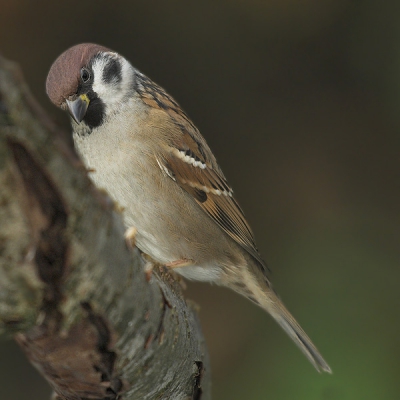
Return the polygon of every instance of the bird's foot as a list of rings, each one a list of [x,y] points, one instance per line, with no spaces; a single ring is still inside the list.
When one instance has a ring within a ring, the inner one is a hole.
[[[136,245],[136,240],[137,232],[138,232],[136,228],[134,227],[130,227],[125,231],[125,235],[124,233],[126,243],[129,249],[133,249]]]
[[[154,265],[158,265],[162,268],[164,268],[167,273],[173,277],[175,281],[179,283],[182,289],[186,289],[186,285],[183,279],[175,270],[177,268],[193,265],[193,260],[188,259],[184,259],[176,260],[172,262],[164,264],[161,264],[152,259],[149,255],[143,253],[141,254],[146,263],[144,269],[146,281],[149,282],[151,279],[153,273]]]
[[[194,261],[190,259],[178,259],[180,260],[176,260],[169,263],[166,263],[165,266],[170,269],[174,269],[192,265],[194,264]]]

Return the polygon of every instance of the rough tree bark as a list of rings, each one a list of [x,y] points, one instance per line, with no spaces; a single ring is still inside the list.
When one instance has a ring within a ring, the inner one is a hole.
[[[63,133],[51,122],[32,97],[16,65],[0,57],[0,335],[14,337],[31,362],[53,387],[56,399],[210,399],[210,380],[208,357],[196,314],[184,300],[179,286],[165,269],[156,266],[149,282],[143,271],[143,260],[136,249],[129,249],[124,240],[124,229],[118,208],[105,193],[96,189],[87,177],[87,173]]]

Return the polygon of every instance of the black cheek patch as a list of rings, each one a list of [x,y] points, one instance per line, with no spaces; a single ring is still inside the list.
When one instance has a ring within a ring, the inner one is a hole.
[[[120,63],[118,60],[114,59],[110,59],[105,67],[104,66],[103,74],[102,78],[105,83],[109,83],[113,82],[118,83],[122,80],[122,76],[121,72],[122,68]]]

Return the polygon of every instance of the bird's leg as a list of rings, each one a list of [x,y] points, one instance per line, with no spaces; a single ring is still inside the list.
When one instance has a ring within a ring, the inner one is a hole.
[[[151,278],[153,273],[154,263],[153,261],[146,260],[146,263],[144,267],[145,278],[147,282],[150,282]],[[142,256],[147,256],[144,254],[142,254]],[[146,259],[146,257],[143,258]]]
[[[125,231],[125,235],[124,233],[126,243],[129,249],[133,249],[136,245],[136,240],[137,232],[138,232],[136,228],[134,227],[130,227]]]
[[[175,270],[179,268],[185,268],[183,267],[194,265],[194,261],[190,259],[181,259],[168,263],[166,263],[165,266],[170,274],[171,274],[180,285],[183,290],[187,288],[185,283],[181,275],[178,274]]]
[[[170,275],[172,275],[174,279],[178,282],[182,289],[184,290],[187,288],[182,276],[178,273],[177,272],[176,270],[180,268],[185,268],[183,267],[194,265],[194,261],[190,259],[181,259],[168,263],[164,264],[165,267]]]
[[[145,262],[144,268],[145,278],[148,283],[151,279],[153,271],[154,266],[157,264],[158,264],[152,257],[147,254],[143,252],[139,249],[140,254],[142,258]]]
[[[194,264],[194,261],[190,259],[178,259],[180,260],[176,260],[169,263],[166,263],[165,266],[170,269],[180,268],[182,267],[189,266]]]
[[[194,261],[190,259],[183,258],[167,263],[163,264],[170,274],[174,276],[175,280],[179,282],[183,289],[186,289],[186,285],[184,283],[181,276],[174,272],[175,269],[193,265]],[[154,260],[147,254],[141,252],[141,257],[146,261],[144,268],[145,278],[148,283],[152,276],[154,265],[158,263]],[[124,235],[126,243],[129,249],[133,249],[136,245],[137,228],[131,227],[126,230]]]
[[[144,253],[139,250],[143,259],[145,260],[144,272],[146,281],[149,282],[152,276],[153,268],[156,263],[150,256]],[[126,230],[124,235],[126,243],[129,249],[133,249],[136,245],[136,242],[137,230],[135,227],[131,227]]]
[[[144,269],[147,282],[149,282],[152,276],[153,270],[155,264],[159,264],[167,270],[169,274],[173,276],[176,281],[181,285],[182,289],[186,289],[186,286],[182,278],[179,274],[174,271],[177,268],[193,265],[195,261],[188,259],[182,259],[176,260],[170,263],[160,264],[154,261],[148,254],[142,253],[142,256],[146,262]]]

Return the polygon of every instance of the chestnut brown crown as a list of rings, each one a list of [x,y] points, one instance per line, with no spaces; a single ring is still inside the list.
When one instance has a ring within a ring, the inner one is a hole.
[[[53,63],[48,74],[46,82],[46,92],[50,99],[56,106],[60,107],[68,98],[76,93],[78,89],[81,68],[87,66],[93,56],[101,52],[110,51],[108,48],[100,45],[89,43],[84,43],[73,46],[60,55]]]

